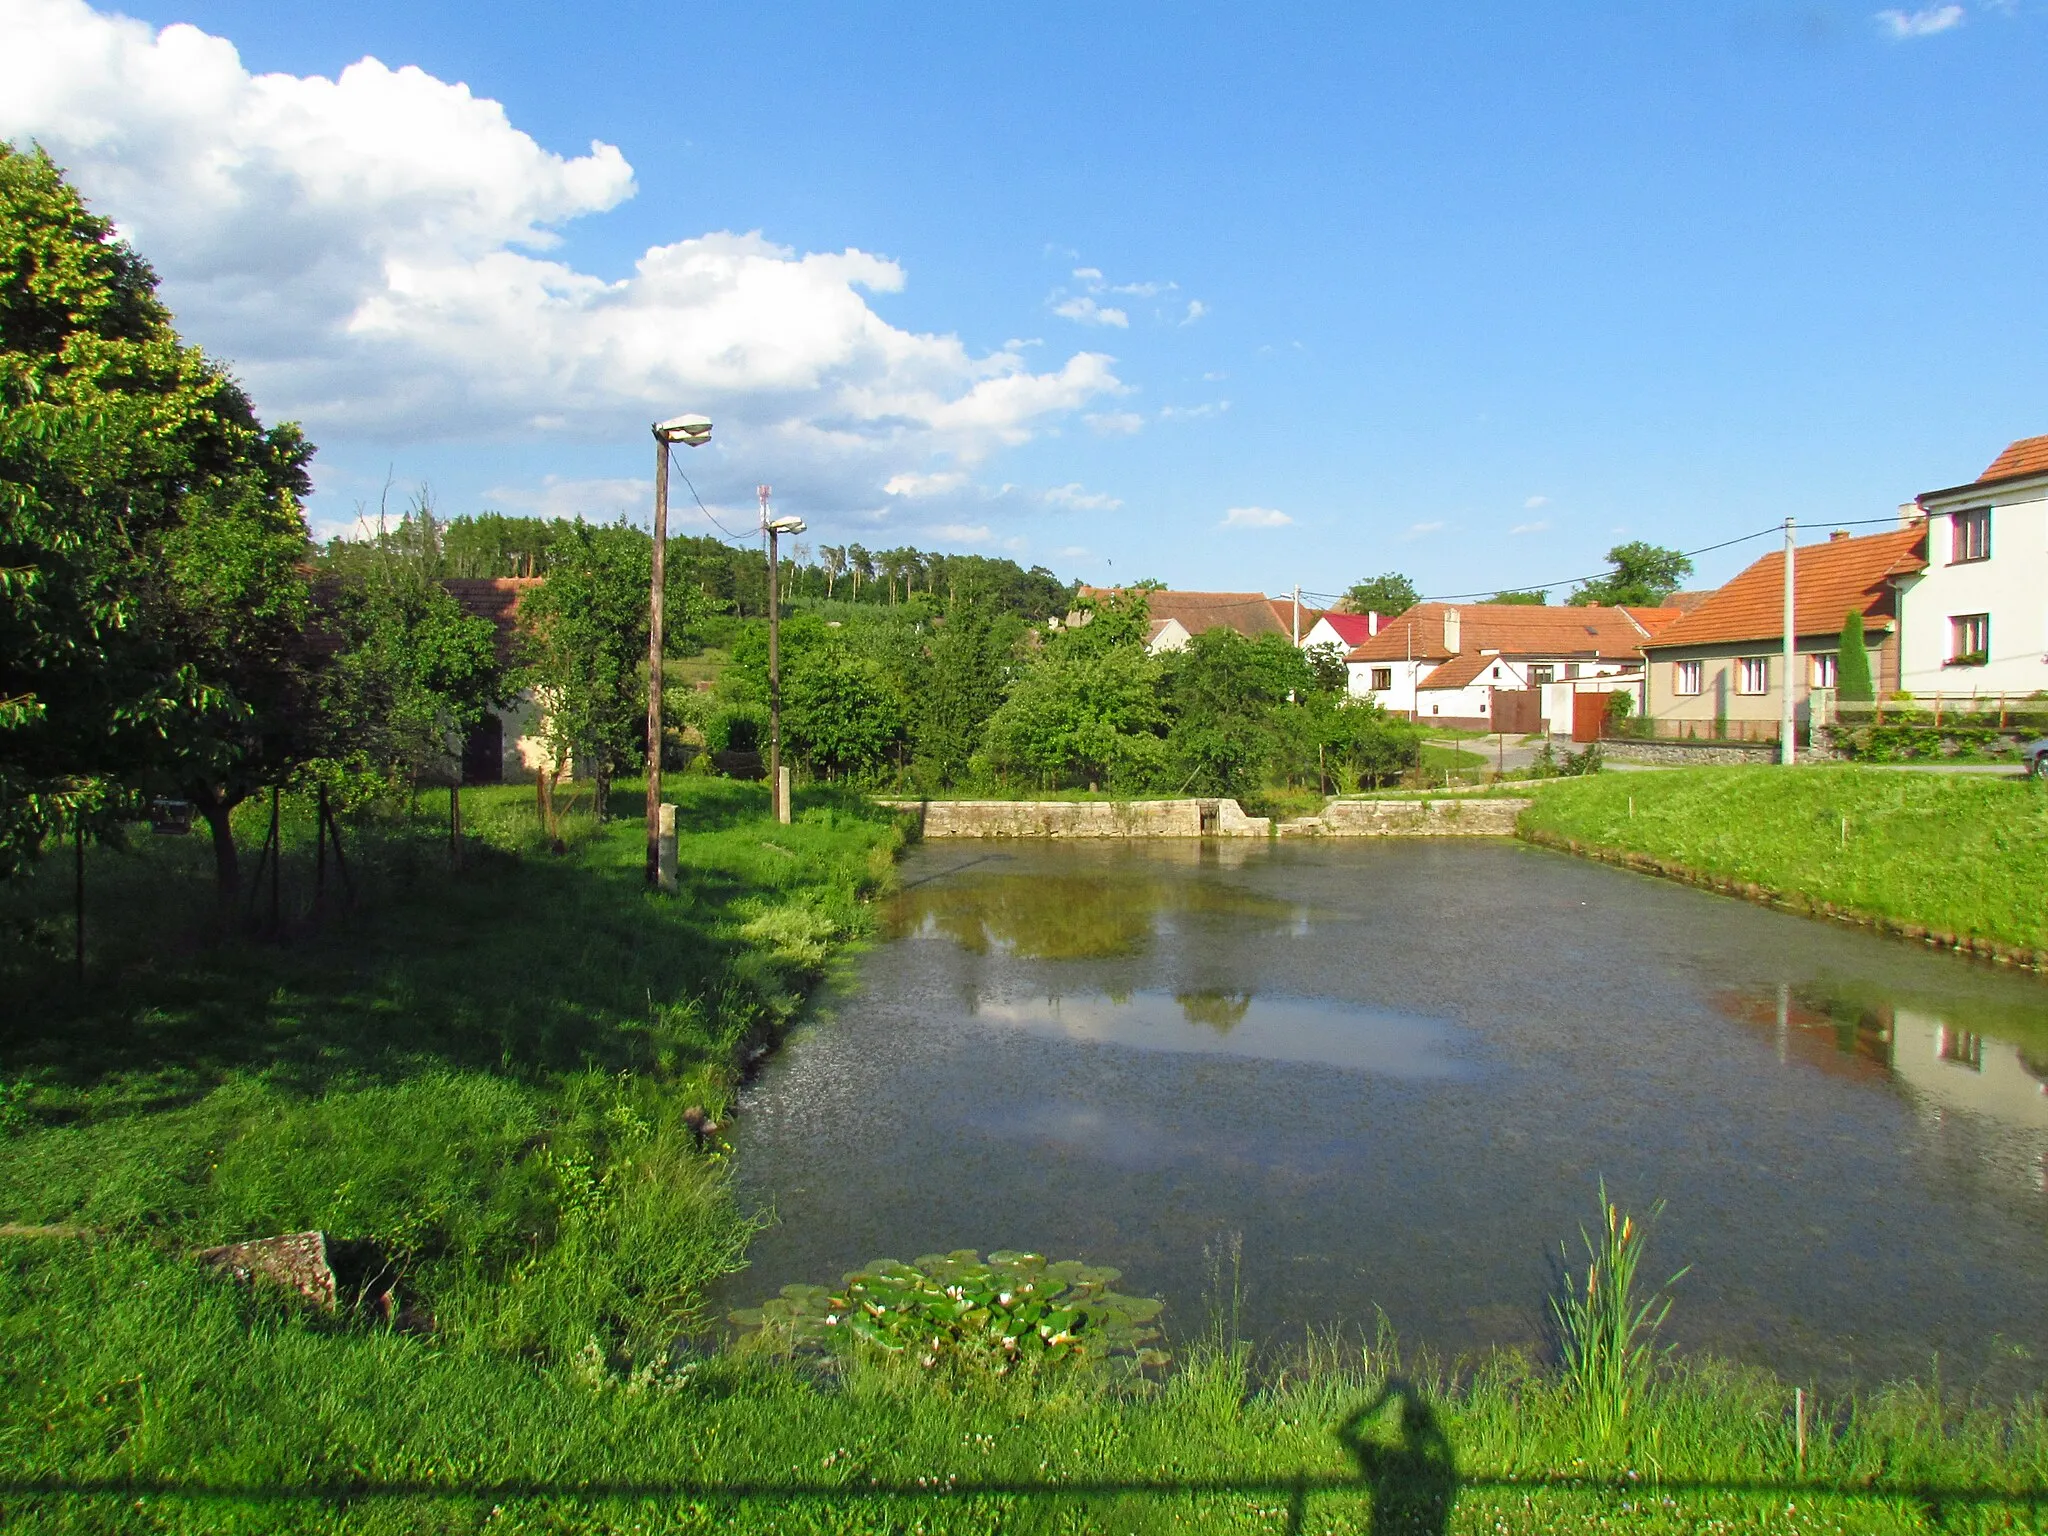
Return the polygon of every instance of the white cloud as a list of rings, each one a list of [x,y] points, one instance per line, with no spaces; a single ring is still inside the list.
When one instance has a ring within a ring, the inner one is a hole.
[[[1540,520],[1513,526],[1509,531],[1511,536],[1517,536],[1541,533],[1550,530],[1551,524],[1547,521]]]
[[[582,517],[592,521],[609,521],[623,514],[644,521],[652,514],[653,489],[651,480],[627,478],[574,479],[547,474],[537,485],[501,485],[490,488],[484,495],[488,504],[549,519]],[[670,495],[670,522],[673,529],[686,508],[689,520],[702,521],[694,501]]]
[[[1181,325],[1190,325],[1202,318],[1208,311],[1208,306],[1201,300],[1189,300]]]
[[[933,538],[968,544],[987,544],[995,541],[995,534],[989,526],[952,523],[929,527],[924,531]]]
[[[1443,531],[1448,525],[1442,521],[1427,521],[1410,524],[1402,538],[1412,540]]]
[[[1278,509],[1256,506],[1229,508],[1218,527],[1229,528],[1277,528],[1291,525],[1294,519]]]
[[[1079,559],[1089,557],[1091,552],[1088,548],[1080,546],[1069,546],[1060,550],[1059,554],[1064,558],[1073,559]]]
[[[1124,506],[1122,500],[1106,493],[1086,491],[1080,483],[1075,482],[1064,486],[1052,488],[1042,493],[1042,499],[1048,504],[1069,510],[1092,511],[1114,511]]]
[[[1525,510],[1534,510],[1549,504],[1550,498],[1544,495],[1532,495],[1525,500],[1524,505]]]
[[[1131,435],[1141,431],[1145,423],[1145,417],[1135,412],[1088,413],[1084,418],[1093,430],[1103,436]]]
[[[917,498],[951,493],[965,486],[970,478],[963,470],[931,473],[903,472],[892,477],[883,485],[884,493],[890,496]]]
[[[1962,4],[1940,4],[1912,11],[1889,9],[1877,13],[1875,18],[1886,35],[1898,41],[1938,34],[1960,25],[1966,17]]]
[[[1168,405],[1161,408],[1159,415],[1160,420],[1197,419],[1218,415],[1230,410],[1230,403],[1227,399],[1185,407]]]
[[[159,31],[72,0],[0,0],[0,137],[41,142],[156,267],[185,334],[234,366],[269,417],[300,416],[316,441],[356,433],[409,441],[541,434],[613,439],[680,409],[701,409],[719,422],[718,447],[771,456],[818,498],[865,506],[876,486],[941,454],[968,465],[1121,388],[1106,355],[1078,351],[1057,367],[1033,372],[1017,346],[977,355],[954,336],[902,330],[877,315],[868,297],[902,290],[907,276],[895,261],[861,250],[801,253],[754,233],[715,232],[651,247],[624,277],[608,280],[546,255],[564,224],[612,209],[635,193],[633,171],[617,148],[594,141],[584,155],[556,155],[512,124],[501,105],[417,69],[363,59],[332,78],[249,73],[231,42],[180,23]]]
[[[1129,323],[1127,313],[1119,308],[1099,305],[1093,297],[1086,295],[1075,295],[1067,298],[1053,306],[1053,313],[1080,323],[1127,328]]]

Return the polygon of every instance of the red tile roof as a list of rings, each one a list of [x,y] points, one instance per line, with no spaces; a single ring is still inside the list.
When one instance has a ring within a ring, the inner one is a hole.
[[[1920,548],[1925,526],[1917,523],[1910,527],[1862,537],[1834,539],[1797,548],[1794,565],[1796,632],[1801,635],[1837,635],[1850,608],[1889,625],[1889,577],[1925,567]],[[1718,590],[1704,604],[1661,630],[1645,649],[1763,640],[1783,635],[1783,550],[1776,550],[1758,560]]]
[[[1359,645],[1371,638],[1370,617],[1366,614],[1331,611],[1321,615],[1338,634],[1344,643],[1349,646]],[[1304,637],[1311,626],[1304,623]]]
[[[2048,434],[2018,440],[2010,444],[1978,477],[1979,484],[2023,477],[2048,472]]]
[[[1636,658],[1644,640],[1680,618],[1678,610],[1597,606],[1571,607],[1507,604],[1450,604],[1428,601],[1383,624],[1379,633],[1350,650],[1348,661],[1391,661],[1405,658],[1448,660],[1452,654],[1445,644],[1445,614],[1453,610],[1459,615],[1460,655],[1492,651],[1511,657],[1581,657],[1618,660]]]
[[[1473,682],[1489,668],[1502,662],[1500,655],[1465,652],[1439,665],[1417,685],[1420,690],[1463,688]]]
[[[498,578],[446,578],[441,583],[468,615],[490,619],[496,628],[496,642],[501,659],[510,656],[518,609],[525,594],[543,584],[545,577],[502,577]]]

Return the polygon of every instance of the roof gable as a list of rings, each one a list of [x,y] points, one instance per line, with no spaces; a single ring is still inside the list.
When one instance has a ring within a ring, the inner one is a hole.
[[[1408,658],[1445,660],[1452,655],[1446,643],[1445,616],[1453,611],[1458,615],[1459,654],[1493,651],[1509,657],[1635,659],[1645,639],[1679,618],[1676,609],[1632,609],[1595,605],[1581,607],[1510,604],[1452,604],[1432,602],[1419,604],[1381,626],[1379,633],[1355,646],[1346,659],[1354,661],[1384,661]]]
[[[2018,440],[2008,445],[1978,477],[1978,484],[2024,477],[2048,472],[2048,434]]]
[[[1889,577],[1923,568],[1920,548],[1925,525],[1854,538],[1834,539],[1797,548],[1794,561],[1795,631],[1801,635],[1836,635],[1852,606],[1868,620],[1889,604]],[[1661,630],[1645,649],[1772,639],[1783,636],[1783,550],[1775,550],[1759,559],[1714,593],[1702,605]]]
[[[1274,602],[1259,592],[1193,592],[1155,590],[1144,593],[1151,621],[1175,620],[1191,637],[1215,628],[1230,628],[1249,638],[1273,633],[1291,638],[1291,624],[1284,624],[1274,610]],[[1121,589],[1082,587],[1081,594],[1087,596],[1107,596]],[[1304,629],[1309,622],[1304,609]]]

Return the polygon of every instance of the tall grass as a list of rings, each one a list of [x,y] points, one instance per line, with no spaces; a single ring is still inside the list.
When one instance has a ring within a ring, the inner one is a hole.
[[[1600,1221],[1595,1234],[1581,1227],[1579,1235],[1586,1254],[1583,1282],[1576,1277],[1562,1243],[1563,1286],[1550,1302],[1562,1359],[1562,1381],[1585,1415],[1592,1436],[1603,1446],[1615,1441],[1648,1384],[1654,1363],[1654,1337],[1671,1310],[1672,1298],[1665,1291],[1688,1271],[1687,1265],[1639,1301],[1636,1284],[1648,1229],[1608,1199],[1603,1178],[1599,1186]],[[1660,1201],[1649,1214],[1652,1222],[1663,1208]]]

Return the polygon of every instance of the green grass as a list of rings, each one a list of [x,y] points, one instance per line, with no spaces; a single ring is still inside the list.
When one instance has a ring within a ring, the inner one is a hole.
[[[1910,924],[2025,948],[2048,948],[2048,786],[2029,781],[1822,766],[1792,770],[1762,766],[1688,769],[1554,781],[1542,787],[1522,823],[1529,830],[1678,862],[1700,871]]]
[[[284,942],[212,941],[202,845],[168,838],[92,857],[89,984],[69,980],[65,862],[0,891],[0,1222],[73,1224],[88,1237],[0,1237],[0,1529],[18,1531],[603,1532],[677,1531],[968,1532],[1990,1529],[2030,1515],[2048,1482],[2048,1418],[2038,1402],[1991,1405],[1926,1385],[1824,1404],[1804,1468],[1792,1448],[1788,1385],[1706,1360],[1664,1367],[1607,1437],[1553,1374],[1513,1355],[1447,1368],[1332,1333],[1255,1364],[1224,1328],[1188,1342],[1166,1379],[1137,1385],[1085,1368],[986,1374],[848,1359],[832,1367],[718,1347],[702,1324],[707,1281],[739,1264],[753,1221],[732,1199],[724,1154],[697,1149],[680,1112],[694,1102],[722,1115],[744,1056],[773,1039],[836,956],[862,938],[900,837],[895,819],[824,791],[800,793],[794,826],[771,824],[760,787],[691,779],[681,783],[683,895],[668,901],[641,890],[641,824],[572,818],[566,856],[544,850],[522,792],[471,793],[466,868],[448,869],[439,798],[416,821],[364,819],[348,834],[359,907],[310,925],[303,810],[288,818]],[[354,1311],[331,1317],[208,1274],[188,1256],[192,1246],[314,1226],[380,1246],[435,1329],[405,1333]]]

